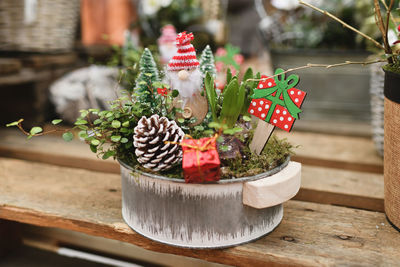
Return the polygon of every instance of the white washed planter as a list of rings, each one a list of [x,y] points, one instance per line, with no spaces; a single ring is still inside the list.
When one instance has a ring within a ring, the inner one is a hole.
[[[141,172],[135,172],[127,165],[121,162],[122,190],[122,215],[127,224],[138,233],[153,240],[175,246],[195,248],[217,248],[233,246],[257,239],[267,234],[277,227],[283,218],[283,210],[282,203],[293,197],[299,191],[301,176],[301,164],[287,160],[282,166],[265,173],[250,177],[236,179],[224,180],[211,184],[186,184],[182,179],[174,179]]]

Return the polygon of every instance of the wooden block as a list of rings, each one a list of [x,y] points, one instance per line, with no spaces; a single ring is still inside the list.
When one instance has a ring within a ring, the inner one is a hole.
[[[295,196],[299,189],[301,184],[301,164],[296,162],[289,162],[288,166],[287,166],[277,174],[258,180],[244,183],[243,190],[243,203],[248,206],[259,209],[270,207],[283,203]]]
[[[254,135],[249,147],[251,151],[258,155],[260,154],[268,140],[273,131],[275,127],[275,126],[272,125],[260,119],[258,119],[256,130],[255,129]]]

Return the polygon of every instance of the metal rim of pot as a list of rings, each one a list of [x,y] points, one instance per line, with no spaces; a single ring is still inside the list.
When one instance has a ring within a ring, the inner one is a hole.
[[[216,182],[210,183],[204,183],[207,184],[221,184],[241,182],[249,181],[253,181],[268,177],[273,175],[279,172],[283,169],[289,164],[291,158],[292,157],[288,156],[287,157],[283,163],[276,167],[268,171],[252,176],[243,177],[237,178],[226,179],[220,180]],[[172,182],[181,183],[185,183],[185,180],[182,178],[171,178],[164,176],[156,174],[150,173],[135,169],[129,165],[119,159],[116,160],[123,166],[123,167],[132,171],[132,173],[136,173],[157,179],[164,180]]]

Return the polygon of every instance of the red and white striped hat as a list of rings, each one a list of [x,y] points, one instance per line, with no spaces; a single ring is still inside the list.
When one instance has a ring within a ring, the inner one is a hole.
[[[161,29],[161,35],[158,40],[159,45],[160,44],[173,43],[176,41],[177,34],[174,26],[170,24],[166,25]]]
[[[174,71],[191,69],[196,68],[200,65],[196,57],[196,53],[194,48],[190,41],[194,39],[193,33],[190,33],[183,32],[178,34],[176,39],[176,43],[178,50],[176,55],[169,61],[168,65],[167,70],[171,70]]]

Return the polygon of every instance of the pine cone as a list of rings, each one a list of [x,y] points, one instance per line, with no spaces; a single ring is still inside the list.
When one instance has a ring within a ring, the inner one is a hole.
[[[143,167],[155,171],[161,171],[166,170],[182,160],[182,150],[179,144],[164,143],[167,141],[180,143],[184,137],[184,133],[181,128],[177,125],[175,121],[170,121],[165,117],[160,117],[157,115],[153,115],[149,118],[142,116],[134,130],[134,141],[133,141],[138,162],[142,164]]]

